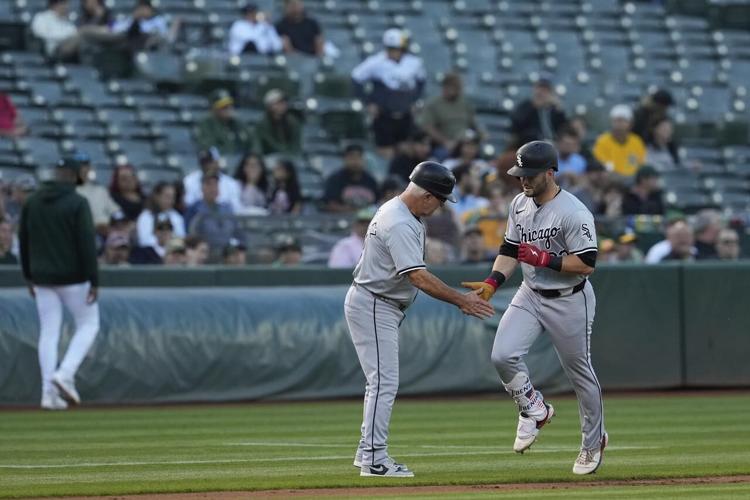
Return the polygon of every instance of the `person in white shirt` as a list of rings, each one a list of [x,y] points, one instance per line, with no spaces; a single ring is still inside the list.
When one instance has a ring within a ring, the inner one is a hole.
[[[350,236],[343,238],[336,243],[330,253],[328,263],[328,268],[354,268],[359,261],[364,245],[364,239],[367,233],[368,227],[371,220],[375,213],[375,208],[362,208],[356,214],[356,218],[352,226],[352,230]]]
[[[283,43],[274,26],[266,20],[264,14],[258,11],[257,5],[253,3],[247,3],[241,8],[242,18],[234,21],[230,29],[228,37],[228,50],[233,55],[238,55],[244,53],[275,54],[281,52],[283,48]]]
[[[45,53],[51,57],[64,60],[77,56],[81,38],[78,35],[78,30],[74,23],[69,20],[69,0],[48,0],[48,6],[46,10],[37,13],[32,19],[31,28],[33,35],[44,42]]]
[[[113,214],[120,211],[119,205],[114,201],[105,187],[92,182],[92,167],[90,158],[86,153],[80,152],[74,156],[79,163],[79,183],[76,189],[77,192],[88,200],[94,224],[98,232],[106,235],[110,219]]]
[[[187,175],[184,179],[184,202],[187,207],[202,199],[203,195],[201,185],[201,180],[204,174],[217,174],[219,177],[219,194],[217,202],[222,203],[228,203],[232,208],[234,213],[241,213],[243,209],[241,200],[242,188],[241,184],[235,179],[225,173],[221,172],[220,163],[221,158],[219,152],[214,146],[205,150],[200,151],[198,157],[200,168]]]
[[[142,211],[137,220],[136,227],[138,246],[142,247],[157,246],[157,239],[154,233],[155,225],[155,220],[159,214],[164,214],[168,217],[172,227],[174,237],[184,238],[186,234],[185,226],[183,217],[175,210],[176,194],[175,186],[165,181],[156,184],[154,187],[146,209]]]

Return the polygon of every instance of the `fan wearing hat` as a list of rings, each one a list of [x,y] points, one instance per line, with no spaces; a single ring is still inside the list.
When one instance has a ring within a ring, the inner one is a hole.
[[[223,249],[222,256],[224,265],[233,266],[245,266],[247,263],[247,246],[240,240],[235,238],[231,238]]]
[[[224,154],[243,154],[256,149],[254,134],[251,127],[236,117],[233,96],[225,89],[217,89],[210,94],[210,114],[198,123],[196,134],[196,140],[199,146],[204,149],[215,147]]]
[[[359,260],[364,246],[364,239],[366,235],[369,224],[376,211],[373,206],[363,208],[357,211],[351,229],[350,235],[338,241],[331,250],[327,264],[329,268],[348,268],[353,269]]]
[[[662,191],[659,183],[660,177],[658,172],[652,167],[647,165],[640,168],[635,176],[635,180],[633,185],[624,196],[622,202],[622,215],[648,214],[653,215],[664,215],[664,207],[662,199]]]
[[[242,209],[241,198],[242,187],[237,180],[222,171],[222,158],[217,148],[211,147],[198,152],[198,158],[199,168],[186,175],[183,181],[184,187],[184,202],[189,207],[203,199],[203,177],[208,176],[216,177],[218,181],[218,202],[228,204],[234,213]]]
[[[40,324],[39,351],[42,385],[41,406],[46,409],[65,409],[68,403],[80,404],[80,397],[75,386],[75,377],[99,330],[98,285],[98,269],[94,226],[87,200],[75,191],[81,164],[78,158],[66,157],[57,162],[54,180],[44,182],[39,190],[29,197],[22,210],[19,231],[20,254],[23,274],[31,295],[36,301]],[[75,332],[62,361],[58,364],[58,342],[62,328],[63,306],[71,313],[75,323]]]
[[[302,144],[301,125],[299,120],[289,109],[287,98],[280,89],[273,88],[267,91],[263,99],[265,110],[264,118],[256,125],[256,135],[259,146],[259,152],[264,155],[279,153],[291,155],[296,155],[302,153]]]
[[[233,22],[229,31],[228,40],[228,49],[231,54],[238,55],[245,53],[270,55],[281,52],[283,48],[282,41],[273,25],[268,22],[264,14],[259,11],[257,4],[249,2],[243,5],[240,10],[241,17]]]
[[[18,222],[22,208],[28,198],[37,188],[37,179],[31,174],[22,174],[10,183],[10,196],[6,199],[4,208],[5,216],[14,224]]]
[[[273,264],[274,267],[286,267],[299,265],[301,263],[303,252],[302,247],[297,239],[290,235],[279,235],[276,245],[276,260]]]
[[[130,257],[131,245],[129,238],[124,234],[117,232],[112,232],[107,238],[104,247],[103,255],[100,263],[111,266],[128,266]]]
[[[357,96],[367,103],[367,107],[371,120],[376,144],[381,155],[389,159],[393,156],[397,146],[408,138],[413,128],[412,106],[421,98],[426,78],[426,73],[422,59],[408,52],[409,41],[406,33],[399,28],[390,28],[383,33],[383,50],[369,57],[353,69],[351,74]],[[372,92],[367,92],[366,87],[368,83],[372,83]]]
[[[232,207],[227,203],[218,201],[219,185],[219,177],[215,174],[204,174],[201,180],[203,198],[189,207],[186,213],[186,219],[190,234],[197,235],[206,241],[211,249],[213,254],[217,255],[236,232],[237,226]]]
[[[646,158],[646,148],[642,139],[631,131],[633,116],[632,108],[625,104],[617,104],[610,111],[611,130],[603,133],[597,138],[593,148],[593,153],[597,161],[604,165],[608,170],[625,177],[632,177],[645,162]]]
[[[167,212],[161,212],[155,216],[153,233],[154,237],[153,243],[148,246],[140,246],[133,249],[131,253],[130,262],[134,264],[147,264],[151,265],[158,264],[163,264],[167,245],[174,236],[174,228],[170,216]]]
[[[653,123],[668,116],[669,108],[674,105],[674,99],[671,93],[665,89],[657,89],[644,97],[639,106],[634,113],[632,131],[646,141],[648,138],[649,129]]]

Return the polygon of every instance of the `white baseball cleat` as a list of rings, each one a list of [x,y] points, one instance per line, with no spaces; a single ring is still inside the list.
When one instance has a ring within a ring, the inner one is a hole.
[[[68,403],[76,405],[80,404],[80,397],[76,389],[72,379],[67,379],[62,377],[59,372],[55,372],[52,379],[53,384],[55,385],[60,392],[60,396],[68,402]]]
[[[414,473],[408,469],[406,465],[397,463],[389,456],[386,461],[377,465],[362,465],[360,473],[360,476],[367,477],[399,477],[403,478],[408,477],[414,477]]]
[[[69,407],[67,403],[56,391],[48,391],[43,394],[41,401],[41,408],[47,410],[65,410]]]
[[[518,453],[522,453],[528,449],[535,441],[539,432],[544,425],[550,422],[555,413],[552,405],[544,403],[547,411],[545,417],[541,420],[537,420],[522,412],[519,415],[516,438],[513,447],[514,451]]]
[[[608,444],[608,435],[606,432],[601,441],[601,445],[599,449],[590,450],[582,449],[581,450],[573,466],[573,473],[579,475],[591,474],[596,472],[600,466],[603,460],[604,449]]]

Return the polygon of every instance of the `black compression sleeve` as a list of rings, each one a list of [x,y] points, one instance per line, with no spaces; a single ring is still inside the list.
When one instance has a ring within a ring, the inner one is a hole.
[[[499,251],[499,255],[503,255],[511,257],[517,260],[518,254],[518,246],[510,243],[505,240],[501,246],[500,245]]]
[[[592,250],[587,252],[583,253],[577,255],[582,262],[592,268],[594,268],[596,263],[597,254],[597,250]]]

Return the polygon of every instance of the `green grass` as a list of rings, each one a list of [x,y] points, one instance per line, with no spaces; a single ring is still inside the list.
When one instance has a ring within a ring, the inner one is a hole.
[[[570,472],[580,441],[577,405],[572,398],[552,399],[558,414],[531,451],[519,456],[511,451],[515,428],[515,409],[509,400],[405,400],[397,401],[392,419],[390,453],[416,471],[413,479],[360,478],[351,463],[359,435],[362,402],[330,402],[204,407],[97,409],[52,413],[37,411],[0,413],[0,498],[24,496],[106,494],[395,485],[442,485],[664,478],[750,474],[750,395],[702,395],[685,397],[611,397],[604,401],[610,444],[603,467],[596,475],[580,478]],[[750,496],[749,484],[606,487],[607,498],[733,498]],[[555,498],[572,495],[570,490],[503,491],[503,498]],[[604,487],[573,490],[575,498],[602,498]],[[490,490],[478,490],[470,496],[498,495]]]

